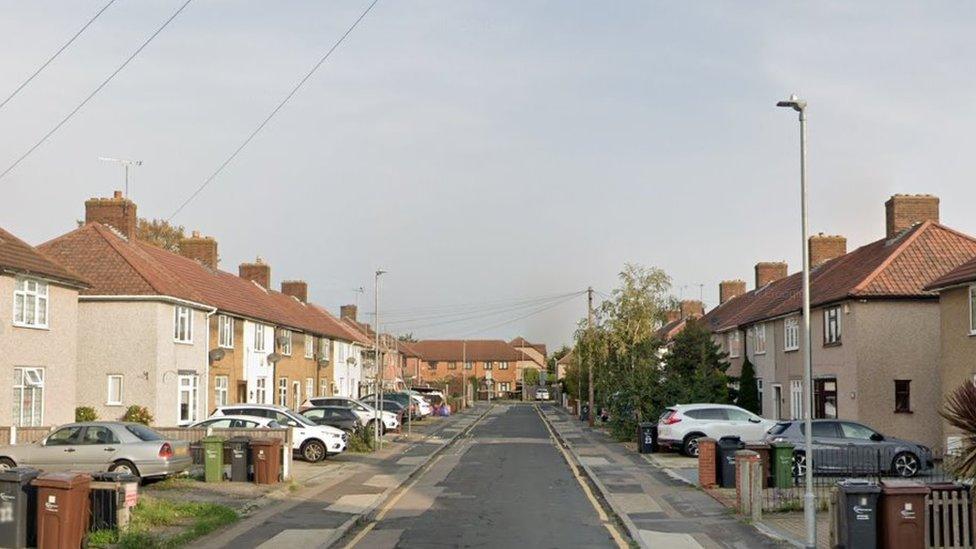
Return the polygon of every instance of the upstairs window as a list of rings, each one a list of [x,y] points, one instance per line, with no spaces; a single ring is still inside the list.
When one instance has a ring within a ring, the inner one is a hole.
[[[734,329],[731,333],[729,331],[727,343],[728,347],[728,353],[730,358],[739,358],[740,338],[739,331]]]
[[[456,362],[448,362],[448,369],[457,369],[458,365],[458,363]]]
[[[910,380],[895,380],[895,413],[911,413]]]
[[[509,363],[506,361],[499,361],[498,366],[499,370],[507,370],[509,367]]]
[[[824,310],[824,344],[827,345],[841,344],[841,323],[840,306],[828,308]]]
[[[254,351],[261,352],[265,351],[265,326],[262,324],[256,324],[255,326]]]
[[[464,369],[467,370],[472,370],[473,368],[473,362],[469,361],[466,361],[464,364]]]
[[[492,370],[493,366],[493,362],[491,361],[486,361],[484,364],[484,370]]]
[[[319,352],[321,357],[327,360],[330,359],[331,354],[330,351],[330,340],[326,338],[320,338],[319,343]],[[344,344],[338,346],[339,351],[338,364],[346,364],[348,360],[348,346]]]
[[[192,343],[192,312],[190,308],[185,306],[176,306],[174,314],[174,341],[182,343]]]
[[[428,369],[431,370],[436,370],[438,366],[438,362],[436,361],[430,361],[428,364]]]
[[[291,330],[284,329],[281,331],[282,339],[281,348],[282,354],[287,356],[291,356],[292,352],[292,334]]]
[[[314,336],[311,334],[305,334],[304,345],[305,343],[305,358],[310,359],[314,358],[314,347],[315,349],[314,340]]]
[[[14,302],[14,315],[13,321],[16,326],[38,328],[48,328],[48,284],[42,281],[25,278],[20,278],[15,281]]]
[[[766,350],[766,326],[764,322],[755,326],[753,330],[754,332],[754,354],[765,354]]]
[[[799,349],[799,323],[796,317],[786,318],[784,322],[784,351],[794,351]]]
[[[233,348],[234,344],[234,320],[232,317],[225,315],[220,315],[218,318],[218,346],[224,348]]]

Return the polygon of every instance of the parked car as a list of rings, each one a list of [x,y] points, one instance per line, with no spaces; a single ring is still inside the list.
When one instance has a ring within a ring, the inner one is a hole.
[[[408,408],[414,420],[420,420],[432,414],[432,409],[429,403],[418,395],[406,392],[384,392],[383,398],[397,402]],[[375,395],[371,394],[360,399],[367,402],[375,400]]]
[[[192,465],[188,441],[168,439],[145,425],[125,422],[86,422],[63,425],[37,443],[0,447],[0,471],[17,466],[28,466],[48,471],[115,471],[128,473],[145,478],[171,476],[187,471]]]
[[[310,420],[283,406],[260,404],[236,404],[217,407],[211,417],[224,416],[255,416],[264,417],[275,420],[279,425],[292,428],[293,450],[298,451],[303,459],[310,462],[318,462],[330,455],[338,454],[345,451],[348,438],[347,434],[339,429],[325,425],[317,425]]]
[[[354,412],[358,418],[360,425],[368,429],[373,429],[373,423],[377,416],[372,400],[361,400],[340,396],[334,396],[330,397],[314,397],[307,400],[313,407],[328,406],[337,406],[349,409]],[[380,416],[384,432],[388,430],[394,430],[398,429],[400,424],[396,414],[383,411]]]
[[[661,447],[667,449],[678,450],[691,457],[698,457],[698,439],[703,437],[720,438],[726,436],[738,436],[744,441],[758,441],[763,439],[767,431],[775,425],[775,421],[763,418],[744,409],[732,405],[703,403],[678,405],[667,408],[660,418],[658,424],[658,442]]]
[[[224,428],[235,429],[258,428],[283,428],[273,419],[256,416],[235,416],[233,417],[214,417],[206,419],[190,425],[190,428]]]
[[[436,405],[441,405],[445,400],[445,396],[443,392],[435,388],[429,387],[412,387],[410,391],[421,395],[427,399],[429,403]]]
[[[886,436],[860,423],[844,420],[812,420],[813,464],[815,474],[888,474],[904,477],[912,477],[933,467],[932,451],[922,444]],[[802,420],[778,422],[765,437],[768,442],[786,441],[795,444],[793,459],[793,472],[795,476],[805,475],[807,462],[803,446],[805,442],[805,426]]]
[[[427,417],[433,414],[433,408],[429,399],[422,394],[411,390],[406,390],[405,392],[410,396],[412,401],[416,404],[419,417],[422,418]]]
[[[341,406],[317,406],[303,410],[302,415],[317,425],[326,425],[340,429],[349,434],[353,433],[358,429],[363,428],[360,418],[352,409]]]
[[[539,401],[549,400],[550,399],[548,388],[541,387],[536,389],[535,394],[535,399]]]

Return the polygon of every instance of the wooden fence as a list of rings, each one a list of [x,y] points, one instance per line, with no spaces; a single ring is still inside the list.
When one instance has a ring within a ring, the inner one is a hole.
[[[928,549],[956,549],[973,547],[973,528],[971,512],[972,498],[969,488],[948,490],[935,490],[926,496],[926,545]]]

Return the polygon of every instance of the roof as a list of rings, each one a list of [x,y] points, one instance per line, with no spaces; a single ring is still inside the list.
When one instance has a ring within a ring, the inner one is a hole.
[[[87,283],[80,275],[31,246],[0,227],[0,271],[7,271],[21,274],[38,275],[61,282],[71,286],[83,286]]]
[[[532,348],[542,355],[544,359],[547,357],[547,348],[545,344],[532,343],[520,336],[518,336],[508,343],[515,348]]]
[[[680,318],[666,323],[656,330],[655,333],[656,338],[662,341],[668,341],[674,337],[683,327],[686,322],[687,318]]]
[[[81,291],[82,295],[149,296],[167,296],[212,307],[227,313],[345,340],[353,340],[353,334],[323,308],[302,302],[290,296],[271,290],[233,274],[208,268],[199,262],[144,242],[126,239],[109,227],[93,222],[41,245],[39,249],[70,267],[88,280],[91,286]]]
[[[503,340],[424,340],[413,343],[414,349],[427,361],[517,361],[522,358],[522,354],[511,345]]]
[[[930,283],[926,288],[929,290],[937,290],[956,285],[976,281],[976,258],[963,264]]]
[[[863,299],[890,299],[894,298],[935,299],[935,293],[928,287],[932,282],[945,276],[959,266],[976,258],[976,239],[955,231],[936,222],[927,221],[907,229],[894,238],[878,240],[831,260],[811,271],[811,306],[816,307],[850,298]],[[710,330],[718,332],[799,311],[802,305],[802,273],[796,273],[734,298],[710,311],[701,319]]]
[[[570,350],[570,351],[558,360],[557,359],[557,364],[567,364],[565,365],[571,364],[574,359],[574,350]]]
[[[416,347],[416,342],[412,342],[400,340],[398,340],[397,347],[400,352],[406,356],[422,358],[422,356],[419,351]]]

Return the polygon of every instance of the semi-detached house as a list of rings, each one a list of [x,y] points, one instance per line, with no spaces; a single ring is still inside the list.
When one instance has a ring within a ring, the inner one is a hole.
[[[0,392],[0,424],[20,427],[50,425],[74,420],[78,325],[78,292],[88,286],[83,278],[0,227],[0,375],[9,389]]]
[[[847,253],[844,237],[821,235],[810,237],[813,375],[813,417],[858,420],[891,435],[920,441],[934,447],[941,447],[941,421],[938,415],[942,393],[938,364],[940,353],[939,297],[928,285],[976,256],[976,239],[939,224],[939,199],[928,195],[896,195],[886,202],[886,237]],[[743,293],[735,280],[723,283],[723,302],[702,318],[732,362],[731,375],[739,375],[745,356],[754,364],[761,393],[763,416],[775,419],[804,418],[801,302],[802,298],[801,273],[785,276],[785,264],[765,263],[757,266],[757,289]]]

